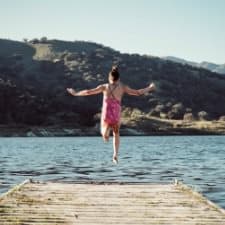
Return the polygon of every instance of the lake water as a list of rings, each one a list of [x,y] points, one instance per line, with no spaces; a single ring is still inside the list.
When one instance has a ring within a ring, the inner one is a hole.
[[[119,164],[115,165],[111,162],[112,154],[112,139],[108,144],[103,143],[100,137],[36,138],[0,138],[0,194],[6,191],[11,187],[29,178],[36,180],[45,180],[66,182],[114,181],[133,182],[172,183],[174,179],[178,179],[191,186],[196,190],[201,192],[211,200],[215,202],[225,209],[225,136],[152,136],[150,137],[122,137],[120,151]]]

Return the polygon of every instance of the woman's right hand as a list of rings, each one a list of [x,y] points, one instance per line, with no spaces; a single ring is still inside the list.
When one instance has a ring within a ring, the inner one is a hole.
[[[72,88],[67,88],[67,90],[66,88],[67,92],[74,96],[76,95],[76,91]]]
[[[149,86],[149,91],[155,91],[156,88],[154,83],[151,83]]]

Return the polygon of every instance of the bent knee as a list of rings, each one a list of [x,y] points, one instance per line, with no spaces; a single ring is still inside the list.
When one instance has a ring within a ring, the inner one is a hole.
[[[108,139],[109,137],[109,135],[107,134],[102,134],[103,139]]]
[[[115,126],[114,128],[113,126],[113,135],[119,135],[120,130],[119,126]]]
[[[113,132],[113,137],[119,137],[120,135],[120,133],[118,131],[117,133]]]
[[[110,131],[109,127],[107,128],[105,128],[105,129],[101,131],[101,135],[104,137],[108,137],[110,135]]]

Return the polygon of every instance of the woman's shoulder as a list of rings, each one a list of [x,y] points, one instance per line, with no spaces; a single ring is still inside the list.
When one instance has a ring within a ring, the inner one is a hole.
[[[103,90],[106,90],[108,87],[108,83],[105,83],[98,85],[101,86]]]
[[[120,82],[120,86],[123,90],[128,86],[122,82]]]
[[[103,83],[102,86],[104,87],[108,87],[109,84],[107,83]]]

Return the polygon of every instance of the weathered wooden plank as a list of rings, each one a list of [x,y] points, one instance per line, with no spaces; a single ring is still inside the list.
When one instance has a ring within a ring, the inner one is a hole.
[[[176,185],[154,184],[84,184],[46,183],[31,183],[27,182],[20,185],[11,190],[0,198],[0,225],[36,225],[43,224],[47,225],[58,224],[145,224],[159,224],[174,225],[178,224],[203,225],[221,225],[225,224],[225,211],[183,184]]]

